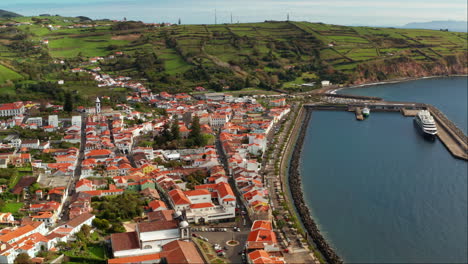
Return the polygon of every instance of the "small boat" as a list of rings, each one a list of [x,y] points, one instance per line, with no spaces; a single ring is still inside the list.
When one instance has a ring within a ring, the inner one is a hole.
[[[435,138],[437,134],[437,129],[434,118],[432,116],[428,110],[420,110],[414,119],[414,121],[418,128],[422,133],[424,137],[431,140],[435,140]]]
[[[366,106],[367,107],[363,108],[362,113],[365,119],[366,118],[370,116],[370,109]]]

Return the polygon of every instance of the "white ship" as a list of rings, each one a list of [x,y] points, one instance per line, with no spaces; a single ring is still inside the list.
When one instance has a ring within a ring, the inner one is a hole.
[[[369,117],[370,113],[370,109],[366,106],[367,107],[363,108],[362,113],[364,117],[365,118]]]
[[[437,135],[437,128],[434,119],[428,110],[420,110],[414,119],[414,121],[417,126],[424,136],[429,139],[434,140],[436,135]]]

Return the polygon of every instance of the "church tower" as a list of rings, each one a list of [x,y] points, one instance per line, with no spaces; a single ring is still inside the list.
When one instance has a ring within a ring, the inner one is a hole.
[[[101,103],[99,97],[96,98],[96,103],[95,110],[96,114],[100,114],[101,112]]]

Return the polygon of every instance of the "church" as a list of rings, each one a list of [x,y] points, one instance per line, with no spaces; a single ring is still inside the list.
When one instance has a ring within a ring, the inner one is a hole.
[[[135,231],[131,232],[111,234],[112,251],[115,258],[119,258],[133,256],[138,256],[157,253],[161,252],[164,245],[176,240],[190,240],[190,230],[189,225],[183,218],[182,213],[171,210],[163,210],[161,211],[152,212],[148,214],[148,221],[137,223]]]

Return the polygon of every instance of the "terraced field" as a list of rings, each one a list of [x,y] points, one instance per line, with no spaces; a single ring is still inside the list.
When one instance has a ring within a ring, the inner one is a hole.
[[[352,82],[356,79],[376,74],[371,65],[382,63],[392,64],[403,62],[424,69],[431,69],[454,60],[449,58],[454,55],[462,57],[467,49],[467,33],[387,28],[353,27],[303,22],[276,22],[210,25],[183,25],[158,28],[148,25],[118,28],[122,23],[106,21],[81,22],[76,18],[54,17],[40,17],[40,24],[38,18],[22,17],[15,22],[29,22],[29,25],[22,25],[18,27],[39,50],[46,53],[54,59],[74,60],[97,56],[106,56],[118,50],[131,57],[141,52],[153,54],[161,61],[162,69],[150,74],[155,86],[160,85],[155,81],[165,74],[172,77],[178,87],[187,88],[213,81],[225,82],[234,78],[249,79],[250,85],[273,87],[296,87],[306,80],[332,79],[338,73],[342,74],[340,78],[336,78],[336,82]],[[8,62],[33,61],[40,56],[21,56],[12,44],[15,38],[15,31],[6,31],[0,35],[0,59]],[[19,79],[20,74],[0,68],[0,83],[8,79]],[[138,76],[135,71],[142,71],[128,66],[126,69],[109,69],[113,74],[128,74]],[[379,79],[397,77],[398,73],[388,73],[380,68]],[[85,23],[94,27],[70,27]],[[49,40],[49,45],[39,45],[40,40]],[[359,73],[365,67],[369,73]],[[196,79],[201,74],[209,77]],[[52,79],[60,74],[46,77]],[[51,30],[48,25],[55,26]],[[315,76],[310,78],[303,76]]]

